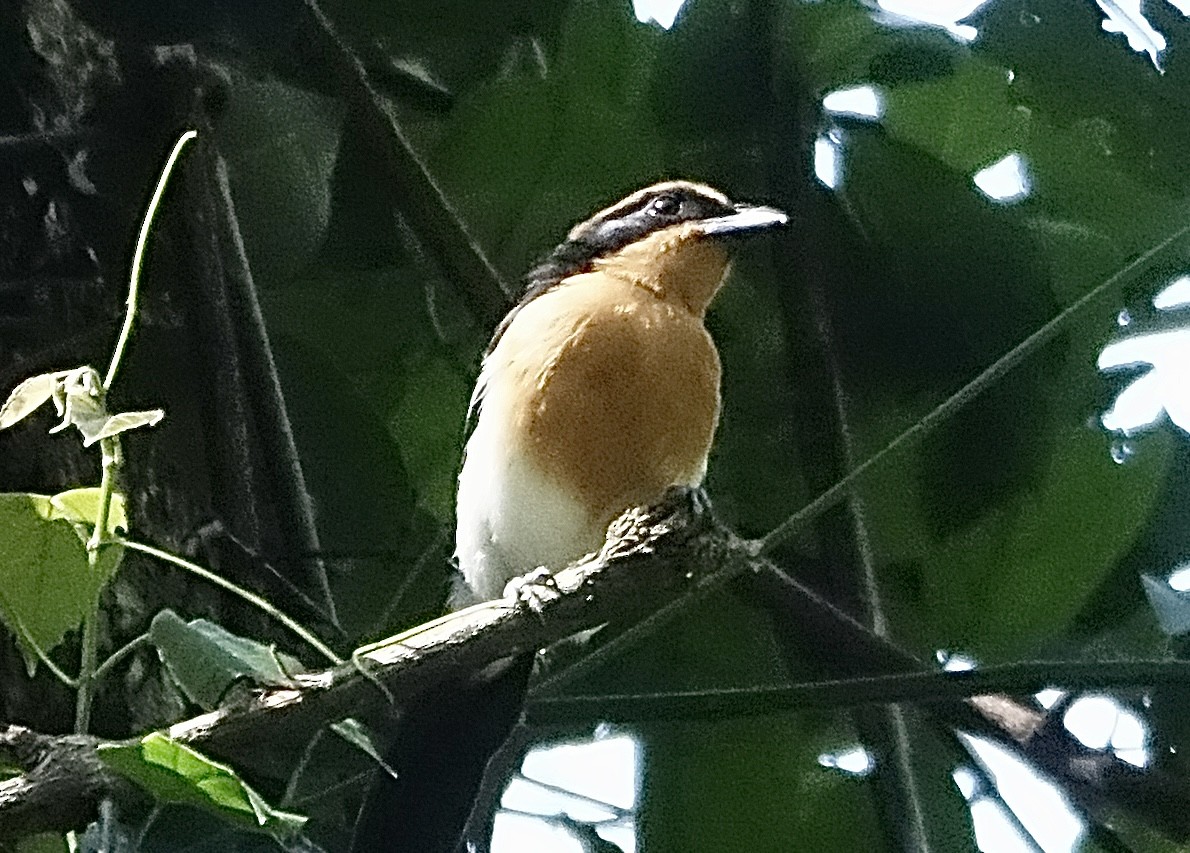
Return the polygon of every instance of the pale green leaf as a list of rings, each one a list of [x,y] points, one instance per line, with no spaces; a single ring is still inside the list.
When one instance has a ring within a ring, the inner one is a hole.
[[[164,416],[164,411],[159,409],[145,411],[125,412],[110,416],[97,430],[86,435],[84,445],[89,446],[100,440],[134,429],[146,426],[153,426],[162,420]]]
[[[34,671],[37,659],[30,643],[47,653],[60,643],[68,632],[79,627],[85,614],[93,610],[99,592],[115,572],[123,553],[122,547],[110,546],[101,549],[94,568],[89,565],[85,544],[51,497],[37,494],[0,494],[0,595],[0,620],[18,639],[30,672]]]
[[[97,487],[85,487],[65,491],[50,497],[51,511],[50,519],[61,519],[93,528],[98,512],[101,489]],[[127,517],[125,496],[119,492],[113,492],[111,496],[106,533],[107,536],[115,536],[122,532],[127,532],[129,528]]]
[[[12,391],[0,410],[0,430],[7,428],[20,421],[52,398],[59,383],[67,373],[63,371],[43,374],[26,379]]]
[[[132,744],[103,744],[98,747],[99,756],[116,771],[138,784],[160,802],[190,805],[210,810],[242,829],[267,834],[280,841],[291,839],[299,833],[307,818],[303,816],[274,809],[229,767],[211,760],[196,750],[155,731]]]

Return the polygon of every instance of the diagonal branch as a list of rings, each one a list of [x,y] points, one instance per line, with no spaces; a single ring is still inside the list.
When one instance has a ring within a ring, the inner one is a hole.
[[[971,380],[878,451],[850,469],[832,485],[807,504],[790,515],[762,539],[761,553],[768,554],[805,531],[813,521],[845,498],[856,482],[869,470],[886,457],[898,450],[918,442],[996,384],[1027,357],[1055,339],[1085,308],[1111,292],[1134,273],[1143,269],[1190,233],[1190,223],[1178,228],[1069,305],[1013,347]]]
[[[644,693],[564,696],[548,695],[533,698],[526,707],[526,722],[536,726],[561,725],[578,718],[626,724],[734,719],[800,710],[828,710],[871,704],[911,702],[932,703],[951,701],[1000,692],[1031,694],[1058,684],[1067,690],[1080,690],[1164,686],[1190,687],[1190,661],[1121,659],[1097,661],[1026,661],[959,671],[926,670],[903,673],[827,679],[785,685]],[[1011,729],[1025,739],[1029,727],[1013,725]],[[1032,715],[1020,719],[1028,723],[1035,722]]]
[[[505,311],[514,288],[505,281],[434,176],[429,166],[405,131],[393,104],[379,92],[363,62],[339,33],[333,22],[316,0],[303,0],[307,13],[320,38],[328,44],[331,67],[347,96],[362,107],[361,114],[369,119],[361,126],[376,151],[377,165],[388,172],[393,185],[400,188],[400,213],[439,265],[447,279],[456,283],[460,294],[485,328],[491,327]]]
[[[222,709],[174,724],[167,733],[221,759],[244,766],[253,754],[279,755],[332,721],[387,710],[388,701],[378,682],[400,707],[445,684],[467,678],[493,662],[535,650],[601,624],[647,624],[657,612],[681,613],[681,603],[741,575],[777,616],[774,628],[796,633],[833,676],[844,681],[792,688],[771,698],[774,707],[789,707],[810,696],[823,703],[920,699],[931,718],[944,727],[974,731],[1011,746],[1062,785],[1090,813],[1098,817],[1114,806],[1126,805],[1178,838],[1190,837],[1190,820],[1184,808],[1170,808],[1181,794],[1163,778],[1079,745],[1057,720],[1001,694],[985,694],[961,701],[955,697],[1006,685],[1020,690],[1034,676],[1049,683],[1053,670],[1022,665],[1019,672],[909,674],[933,668],[881,638],[755,554],[755,543],[744,542],[713,520],[700,493],[679,492],[658,507],[631,510],[613,524],[603,549],[555,575],[552,583],[526,586],[535,595],[477,605],[361,651],[360,666],[349,664],[297,677],[297,687],[261,690]],[[0,730],[0,750],[11,740],[34,738],[38,748],[11,755],[27,773],[0,784],[0,840],[24,834],[32,829],[61,830],[81,826],[98,801],[121,783],[96,765],[91,740],[25,734],[14,727]],[[1184,667],[1137,664],[1132,673],[1138,681],[1184,676]],[[1089,685],[1095,674],[1086,666],[1069,670],[1073,681]],[[640,643],[650,632],[631,629],[624,634]]]

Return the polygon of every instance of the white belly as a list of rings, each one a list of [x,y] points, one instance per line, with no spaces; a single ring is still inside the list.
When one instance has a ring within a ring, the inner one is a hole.
[[[459,482],[457,501],[456,558],[465,580],[480,600],[500,597],[508,580],[542,566],[555,571],[601,546],[605,531],[590,519],[586,511],[529,460],[516,452],[495,418],[481,416],[468,444]]]

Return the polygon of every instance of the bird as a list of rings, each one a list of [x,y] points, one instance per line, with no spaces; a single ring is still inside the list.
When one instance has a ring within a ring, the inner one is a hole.
[[[528,275],[522,297],[497,326],[483,359],[468,414],[471,425],[458,480],[455,560],[464,583],[450,597],[454,607],[502,597],[509,582],[536,569],[557,570],[601,546],[608,524],[628,508],[656,501],[672,486],[699,486],[704,476],[720,413],[720,360],[704,322],[706,311],[726,277],[734,239],[785,225],[787,215],[771,207],[736,203],[708,185],[669,180],[637,191],[580,223]],[[531,650],[444,685],[402,710],[398,735],[385,760],[398,774],[378,773],[355,828],[353,850],[454,851],[469,848],[464,833],[490,756],[501,746],[519,717],[535,653]],[[465,832],[490,836],[490,815]]]
[[[718,351],[705,325],[706,312],[728,274],[733,246],[738,238],[787,225],[788,215],[773,207],[735,202],[706,184],[674,179],[640,189],[571,228],[565,240],[528,273],[523,296],[496,328],[482,361],[469,412],[473,427],[465,447],[457,488],[455,560],[473,600],[502,597],[509,582],[534,569],[558,570],[602,546],[608,524],[629,508],[657,501],[672,486],[697,487],[702,483],[719,419],[721,366]]]

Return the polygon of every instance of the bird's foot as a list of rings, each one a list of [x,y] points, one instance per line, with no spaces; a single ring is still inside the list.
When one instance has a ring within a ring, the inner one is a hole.
[[[547,604],[559,598],[561,594],[551,571],[544,567],[540,567],[509,581],[503,592],[503,598],[526,604],[534,612],[541,613]]]

